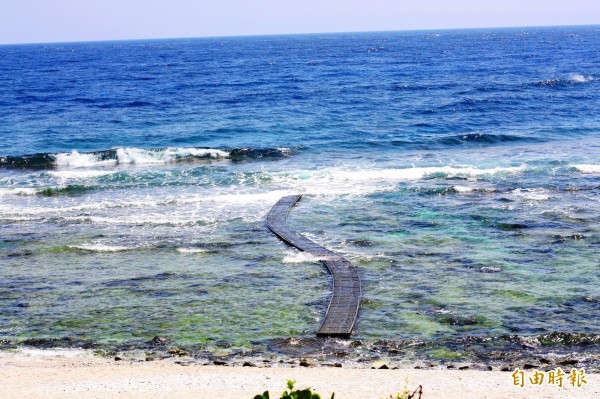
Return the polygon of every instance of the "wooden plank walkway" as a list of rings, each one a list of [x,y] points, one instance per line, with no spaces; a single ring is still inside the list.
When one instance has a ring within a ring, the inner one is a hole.
[[[287,216],[290,210],[300,199],[303,195],[290,195],[282,198],[276,203],[267,215],[267,225],[270,230],[285,242],[320,259],[333,276],[333,294],[323,322],[317,332],[317,336],[349,337],[353,329],[358,314],[361,292],[361,283],[357,270],[349,261],[335,253],[324,248],[291,229],[287,224]]]

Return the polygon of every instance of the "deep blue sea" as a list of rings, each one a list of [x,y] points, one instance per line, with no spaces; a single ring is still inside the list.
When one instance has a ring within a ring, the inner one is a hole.
[[[525,363],[554,365],[572,357],[577,365],[597,368],[600,360],[600,27],[580,27],[330,34],[21,45],[0,45],[0,343],[3,348],[44,347],[88,348],[122,356],[170,356],[183,354],[199,361],[260,359],[287,362],[303,358],[360,365],[382,357],[398,364],[444,365],[448,363],[512,366]],[[363,297],[355,332],[351,340],[318,339],[314,337],[329,302],[331,278],[319,261],[280,242],[265,226],[266,213],[283,195],[305,194],[289,216],[289,224],[316,242],[344,256],[357,265],[363,284]]]

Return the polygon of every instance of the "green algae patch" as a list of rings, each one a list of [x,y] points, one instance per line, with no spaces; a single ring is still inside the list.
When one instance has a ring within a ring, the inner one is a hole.
[[[534,303],[536,300],[535,296],[520,291],[507,289],[509,290],[496,290],[494,293],[499,296],[502,296],[508,298],[514,299],[521,303]]]
[[[459,352],[444,348],[438,348],[440,349],[435,349],[431,351],[427,352],[427,356],[433,359],[440,360],[457,360],[462,359],[466,356]]]
[[[80,250],[76,248],[66,245],[59,245],[61,246],[56,246],[45,248],[40,250],[39,253],[44,253],[53,254],[69,252],[79,252]]]
[[[364,309],[376,310],[381,308],[384,307],[385,303],[384,301],[379,300],[371,298],[363,297],[360,304],[361,308]]]
[[[449,326],[441,324],[429,316],[414,312],[407,312],[403,317],[404,326],[402,327],[407,331],[417,332],[421,336],[425,338],[431,338],[441,332],[452,332],[453,330]]]

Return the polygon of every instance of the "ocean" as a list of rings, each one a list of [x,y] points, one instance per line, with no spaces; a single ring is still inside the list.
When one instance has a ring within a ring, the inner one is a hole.
[[[600,362],[600,115],[600,26],[580,27],[357,33],[15,45],[0,46],[0,348],[87,348],[104,355],[169,357],[185,354],[198,361],[260,359],[267,363],[292,362],[300,358],[362,366],[382,358],[401,364],[441,367],[459,363],[473,367],[572,364],[598,369]],[[351,339],[316,339],[331,293],[331,279],[321,262],[281,242],[265,226],[265,215],[282,196],[304,194],[289,216],[289,225],[319,244],[344,256],[358,268],[364,292],[355,330]]]

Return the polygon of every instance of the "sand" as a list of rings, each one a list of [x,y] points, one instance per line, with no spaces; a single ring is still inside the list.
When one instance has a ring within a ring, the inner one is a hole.
[[[253,399],[254,395],[269,389],[272,398],[278,398],[288,378],[296,380],[299,388],[310,386],[327,398],[335,391],[337,399],[381,399],[403,389],[407,378],[409,388],[413,389],[422,384],[424,399],[443,398],[479,398],[483,399],[532,398],[600,398],[600,374],[586,374],[587,383],[580,388],[570,386],[559,388],[551,385],[515,387],[510,372],[497,371],[400,369],[396,370],[352,369],[328,367],[261,367],[182,365],[174,363],[174,359],[136,362],[105,359],[83,353],[54,351],[50,352],[31,351],[14,353],[6,352],[0,354],[0,398],[40,398],[44,399],[65,398],[218,398],[226,399],[243,398]],[[527,370],[527,376],[533,374]]]

